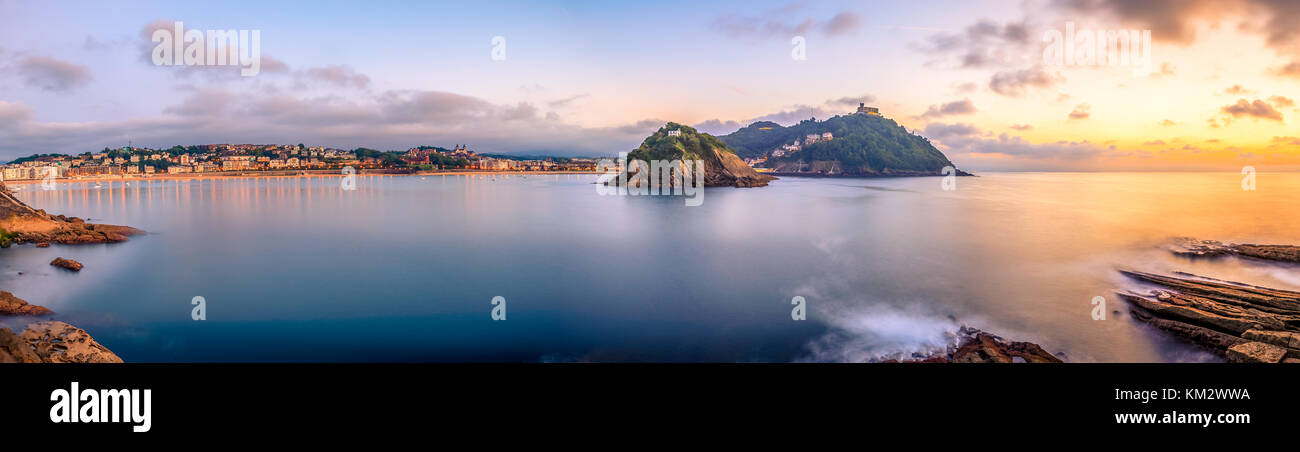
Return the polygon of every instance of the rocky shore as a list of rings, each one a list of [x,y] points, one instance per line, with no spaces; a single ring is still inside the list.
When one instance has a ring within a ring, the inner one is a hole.
[[[1284,245],[1234,244],[1210,240],[1198,240],[1185,238],[1178,240],[1171,251],[1177,255],[1194,258],[1213,258],[1231,255],[1246,257],[1269,261],[1289,263],[1300,263],[1300,246]]]
[[[34,243],[43,248],[51,243],[76,244],[122,242],[129,236],[144,233],[138,229],[122,226],[87,223],[79,218],[48,214],[42,210],[34,209],[17,199],[0,182],[0,247],[8,247],[14,243]],[[17,334],[6,328],[0,328],[0,363],[121,363],[121,359],[105,347],[97,342],[84,330],[60,321],[42,321],[29,324],[25,330]],[[31,304],[7,291],[0,291],[0,316],[42,316],[54,314],[48,308]],[[57,258],[50,265],[78,272],[83,265],[71,259]]]
[[[44,210],[34,209],[19,200],[0,183],[0,246],[6,247],[14,243],[20,244],[27,243],[46,244],[51,243],[74,244],[105,243],[119,242],[127,240],[129,236],[143,234],[144,231],[125,226],[88,223],[79,218],[48,214]]]
[[[0,328],[0,363],[122,363],[122,359],[96,341],[85,331],[63,322],[55,321],[45,321],[31,324],[23,332],[16,334],[6,328]]]
[[[1119,296],[1130,304],[1130,309],[1135,318],[1187,341],[1205,347],[1232,362],[1276,363],[1281,362],[1300,363],[1300,293],[1202,277],[1186,273],[1168,276],[1121,269],[1122,274],[1130,278],[1160,287],[1146,293],[1118,292]]]
[[[1014,363],[1018,362],[1031,363],[1061,363],[1065,361],[1048,352],[1038,345],[1030,342],[1008,341],[998,336],[970,327],[962,326],[957,333],[956,341],[942,352],[929,355],[915,355],[906,359],[884,359],[873,362],[888,363]]]
[[[42,306],[34,305],[29,304],[26,300],[21,299],[6,291],[0,291],[0,315],[15,316],[35,316],[52,314],[52,311]]]

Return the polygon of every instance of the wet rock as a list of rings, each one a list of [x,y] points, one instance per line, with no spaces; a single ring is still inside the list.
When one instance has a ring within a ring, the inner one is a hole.
[[[0,328],[0,363],[37,363],[41,362],[40,358],[31,346],[7,328]]]
[[[6,247],[12,243],[51,243],[74,244],[107,243],[126,241],[129,236],[143,234],[143,231],[125,226],[85,223],[82,219],[57,215],[51,215],[40,209],[34,209],[17,199],[0,182],[0,247]]]
[[[955,343],[942,352],[928,357],[916,356],[907,360],[890,359],[877,362],[930,363],[1011,363],[1015,362],[1036,363],[1062,363],[1062,359],[1047,352],[1040,346],[1031,342],[1008,341],[998,336],[974,328],[962,326],[957,333]]]
[[[1199,240],[1186,238],[1176,240],[1171,251],[1175,254],[1187,257],[1219,257],[1229,255],[1235,255],[1265,260],[1292,263],[1300,263],[1300,246],[1284,245],[1239,244],[1227,243],[1211,240]]]
[[[17,316],[35,316],[52,314],[52,311],[42,306],[32,305],[26,301],[13,295],[12,293],[5,291],[0,291],[0,315]]]
[[[1230,347],[1227,351],[1227,358],[1229,362],[1250,363],[1276,363],[1281,362],[1287,352],[1285,348],[1260,342],[1246,342]]]
[[[43,363],[120,363],[124,361],[108,349],[94,340],[86,331],[63,322],[53,321],[32,323],[19,337],[29,345]]]
[[[61,257],[58,257],[51,261],[50,265],[62,268],[76,272],[78,272],[84,267],[81,263],[71,259],[65,259]]]
[[[1300,293],[1202,277],[1185,273],[1169,276],[1122,270],[1125,276],[1162,287],[1144,294],[1125,292],[1117,294],[1129,303],[1133,317],[1190,342],[1203,346],[1235,362],[1279,362],[1284,358],[1300,358]]]
[[[1256,330],[1252,329],[1243,333],[1242,338],[1244,339],[1266,343],[1279,346],[1300,349],[1300,333],[1293,332]]]

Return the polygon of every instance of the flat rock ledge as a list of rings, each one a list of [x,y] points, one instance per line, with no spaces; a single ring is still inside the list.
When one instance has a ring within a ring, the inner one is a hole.
[[[1181,238],[1176,240],[1170,251],[1177,255],[1192,258],[1214,258],[1232,255],[1240,256],[1270,261],[1290,263],[1300,263],[1300,246],[1286,245],[1239,244],[1227,243],[1211,240],[1198,240],[1190,238]]]
[[[31,316],[48,315],[53,313],[49,309],[42,306],[33,305],[22,299],[15,296],[11,293],[6,291],[0,291],[0,315],[15,316]]]
[[[1121,274],[1133,279],[1161,287],[1147,293],[1119,292],[1119,296],[1128,302],[1134,318],[1223,356],[1230,362],[1269,363],[1300,363],[1300,293],[1208,278],[1179,272],[1174,277],[1121,269]]]
[[[0,328],[0,363],[122,363],[122,359],[96,341],[84,330],[60,321],[46,321],[31,324],[20,334],[15,334],[6,328]]]
[[[1018,362],[1035,363],[1061,363],[1065,361],[1048,352],[1038,345],[1030,342],[1010,341],[975,328],[963,326],[957,332],[956,341],[947,347],[945,351],[927,356],[915,355],[907,359],[886,359],[872,362],[889,363],[1014,363]]]

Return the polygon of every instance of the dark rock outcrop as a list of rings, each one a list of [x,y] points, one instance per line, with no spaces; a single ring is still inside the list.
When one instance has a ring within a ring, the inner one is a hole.
[[[0,363],[122,363],[122,359],[93,339],[86,331],[63,322],[48,321],[30,324],[21,334],[15,334],[6,328],[0,328]]]
[[[32,305],[26,301],[13,295],[12,293],[5,291],[0,291],[0,315],[17,316],[35,316],[52,314],[52,311],[42,306]]]
[[[1120,292],[1119,296],[1130,303],[1130,308],[1135,318],[1221,355],[1234,362],[1280,362],[1287,358],[1300,358],[1300,293],[1202,277],[1185,273],[1167,276],[1121,269],[1122,274],[1136,280],[1162,287],[1146,293]]]
[[[51,215],[42,210],[34,209],[18,200],[0,183],[0,246],[6,247],[11,243],[51,243],[74,244],[105,243],[119,242],[127,240],[129,236],[143,234],[144,231],[125,226],[86,223],[83,219],[58,215]]]
[[[1175,254],[1182,256],[1195,258],[1206,257],[1210,258],[1233,255],[1271,261],[1291,263],[1300,263],[1300,246],[1283,245],[1235,244],[1209,240],[1198,240],[1186,238],[1176,240],[1171,250]]]
[[[77,261],[60,257],[56,257],[53,261],[50,262],[50,265],[66,269],[71,271],[78,272],[83,268],[83,264]]]
[[[1040,346],[1031,342],[1008,341],[998,336],[973,328],[962,326],[957,333],[956,342],[948,347],[945,351],[928,356],[916,356],[906,360],[890,359],[879,362],[925,363],[1011,363],[1016,362],[1039,363],[1060,363],[1064,361],[1049,353]]]

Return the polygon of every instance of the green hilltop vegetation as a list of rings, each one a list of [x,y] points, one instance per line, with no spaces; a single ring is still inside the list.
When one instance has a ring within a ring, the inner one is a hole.
[[[702,133],[691,127],[673,122],[670,122],[643,140],[642,144],[627,155],[628,160],[643,160],[648,162],[656,160],[680,160],[684,162],[691,160],[702,160],[705,166],[705,186],[757,187],[766,185],[773,177],[758,173],[737,156],[722,140],[710,134]]]
[[[819,173],[829,175],[939,175],[945,166],[956,166],[925,137],[913,134],[889,118],[857,114],[847,114],[820,121],[809,119],[787,128],[770,121],[757,122],[719,138],[743,158],[757,158],[769,155],[771,151],[796,142],[802,143],[805,136],[812,134],[833,133],[833,139],[803,146],[802,150],[789,153],[781,157],[770,157],[762,166],[774,168],[778,173]]]

